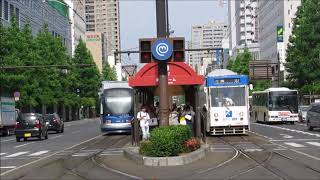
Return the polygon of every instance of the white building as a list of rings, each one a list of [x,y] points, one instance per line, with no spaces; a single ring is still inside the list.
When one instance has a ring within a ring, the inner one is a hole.
[[[259,24],[259,39],[260,43],[261,59],[266,60],[270,60],[274,63],[278,63],[278,53],[279,55],[281,78],[283,80],[286,75],[283,63],[285,63],[287,45],[289,41],[289,38],[292,32],[293,24],[295,16],[297,9],[301,4],[301,0],[281,0],[283,1],[275,0],[269,0],[265,1],[258,1],[259,12],[258,16]],[[274,79],[276,79],[278,69],[280,68],[276,65],[271,69],[274,73]],[[276,32],[279,30],[279,33]]]
[[[193,25],[192,28],[191,41],[189,44],[189,48],[195,49],[198,48],[222,48],[222,41],[226,35],[226,34],[228,27],[226,23],[221,23],[214,21],[209,21],[208,24],[200,25]],[[198,73],[205,74],[206,69],[209,64],[216,64],[217,62],[216,53],[211,51],[209,54],[207,51],[195,51],[189,53],[189,64],[193,66],[193,67]]]
[[[74,51],[80,40],[81,38],[84,42],[85,40],[86,27],[85,16],[85,0],[76,0],[78,1],[70,0],[65,0],[65,3],[68,5],[69,9],[69,15],[71,26],[71,31],[72,51],[72,55],[74,55]]]
[[[252,52],[254,59],[260,59],[258,38],[259,34],[257,14],[258,12],[258,5],[257,0],[228,0],[228,5],[229,27],[228,32],[230,48],[231,53],[232,57],[236,57],[238,52],[243,52],[243,48],[248,48],[250,52]]]

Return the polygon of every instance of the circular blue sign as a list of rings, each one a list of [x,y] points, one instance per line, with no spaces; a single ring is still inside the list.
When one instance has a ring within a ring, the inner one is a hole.
[[[173,50],[173,48],[170,42],[166,39],[158,39],[152,46],[152,55],[153,55],[155,59],[162,61],[168,60],[172,54]]]

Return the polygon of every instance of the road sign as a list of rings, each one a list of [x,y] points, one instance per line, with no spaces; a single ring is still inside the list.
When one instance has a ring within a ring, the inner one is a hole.
[[[21,92],[18,91],[14,92],[14,97],[20,98],[18,97],[20,97],[20,93]]]
[[[169,59],[171,57],[173,50],[172,44],[166,39],[157,39],[155,43],[152,46],[151,51],[152,49],[152,54],[154,57],[156,59],[160,61],[164,61]]]

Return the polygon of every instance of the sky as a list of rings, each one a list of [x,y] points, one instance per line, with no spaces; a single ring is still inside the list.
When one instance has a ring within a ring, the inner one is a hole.
[[[155,0],[120,0],[120,26],[121,50],[138,50],[139,43],[139,38],[149,38],[156,37],[156,15]],[[184,37],[187,41],[190,40],[191,32],[191,26],[197,24],[206,24],[210,20],[214,20],[227,23],[227,4],[220,6],[218,0],[169,0],[169,22],[171,30],[175,30],[173,36]],[[126,54],[122,58],[123,64],[133,64],[138,63],[138,55],[130,55],[130,59]]]

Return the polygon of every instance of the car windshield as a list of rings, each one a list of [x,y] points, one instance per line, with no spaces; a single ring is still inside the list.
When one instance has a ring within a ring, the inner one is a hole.
[[[244,106],[246,105],[245,100],[246,99],[245,94],[245,87],[228,87],[224,88],[211,88],[211,103],[212,107],[216,107],[233,106]]]
[[[309,107],[307,106],[301,106],[300,109],[302,111],[307,111]]]
[[[116,89],[105,90],[104,106],[105,111],[104,109],[105,114],[111,114],[116,115],[125,114],[129,114],[129,113],[132,109],[133,98],[132,97],[132,90],[130,89],[118,89],[120,88]]]
[[[20,123],[31,123],[31,124],[35,122],[36,119],[37,121],[37,117],[36,115],[28,114],[20,114],[18,117],[17,121]]]
[[[52,121],[55,116],[52,114],[50,115],[46,115],[45,118],[47,120]]]
[[[270,92],[269,99],[269,109],[275,111],[289,111],[292,113],[298,113],[298,99],[297,92],[293,91],[288,91],[290,92]]]

